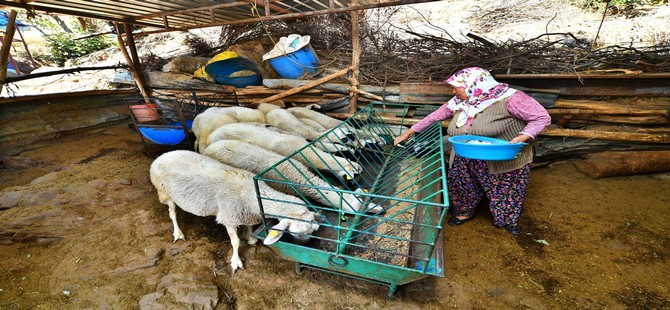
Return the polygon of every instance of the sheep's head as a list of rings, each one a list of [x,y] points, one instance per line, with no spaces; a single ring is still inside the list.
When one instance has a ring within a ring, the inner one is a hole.
[[[355,141],[356,141],[356,137],[355,133],[350,130],[346,128],[336,128],[334,129],[328,133],[326,137],[328,141],[330,141],[334,143],[345,144],[349,144]]]
[[[378,213],[384,211],[383,207],[372,202],[369,202],[365,208],[365,210],[361,210],[363,206],[363,202],[364,198],[361,194],[366,192],[359,187],[355,192],[359,194],[353,195],[345,195],[345,201],[342,206],[348,209],[344,211],[354,212],[373,213]]]
[[[278,241],[282,236],[284,232],[288,231],[292,236],[295,242],[299,244],[306,244],[311,238],[311,234],[321,226],[316,222],[316,218],[321,217],[316,213],[312,212],[308,212],[302,216],[301,220],[285,218],[280,220],[279,223],[270,228],[267,236],[264,240],[264,244],[269,245]]]
[[[349,163],[344,165],[341,167],[337,167],[336,171],[335,171],[339,179],[345,182],[353,181],[360,173],[363,170],[361,166],[357,163],[353,162],[349,162]]]

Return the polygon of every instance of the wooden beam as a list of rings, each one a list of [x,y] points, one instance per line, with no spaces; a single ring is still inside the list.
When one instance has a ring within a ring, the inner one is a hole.
[[[348,68],[344,69],[330,75],[311,82],[300,87],[294,88],[291,89],[276,95],[271,96],[261,100],[256,101],[257,104],[264,103],[269,103],[286,97],[300,92],[304,90],[309,89],[318,85],[334,79],[342,76],[348,73],[348,71],[353,69],[353,66]]]
[[[631,107],[627,107],[607,102],[587,100],[566,100],[558,99],[556,102],[556,108],[560,109],[560,111],[568,111],[572,109],[578,110],[574,113],[584,114],[579,110],[590,111],[594,114],[618,114],[641,115],[667,115],[668,111],[667,109],[652,108],[645,108],[637,106],[635,108]],[[553,108],[547,110],[550,111],[554,110]]]
[[[17,15],[17,11],[13,10],[10,13],[6,27],[6,34],[3,39],[2,43],[2,47],[0,50],[0,94],[2,90],[5,83],[5,79],[7,76],[7,69],[8,59],[12,43],[15,30],[15,20]]]
[[[606,140],[617,141],[642,142],[655,143],[670,144],[670,134],[654,134],[642,133],[620,132],[585,130],[580,130],[556,128],[545,128],[540,135],[547,136],[572,137],[577,138]]]

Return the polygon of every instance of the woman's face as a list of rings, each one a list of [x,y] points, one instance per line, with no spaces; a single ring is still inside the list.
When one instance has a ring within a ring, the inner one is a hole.
[[[463,100],[467,100],[468,98],[468,96],[465,89],[461,87],[449,86],[451,87],[453,92],[459,99]]]

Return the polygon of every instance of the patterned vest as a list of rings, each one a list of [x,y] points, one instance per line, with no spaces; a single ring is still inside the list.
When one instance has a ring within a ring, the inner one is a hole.
[[[452,120],[449,125],[447,131],[450,136],[466,135],[467,134],[491,137],[506,140],[510,140],[518,136],[525,126],[527,122],[512,117],[505,105],[506,98],[495,103],[479,113],[474,118],[468,132],[465,125],[457,129],[454,120],[458,118],[460,111],[454,113]],[[533,149],[534,143],[529,143],[529,145],[525,146],[515,159],[506,161],[486,161],[490,174],[499,174],[519,169],[532,162],[533,156]],[[449,164],[451,168],[455,154],[452,147]]]

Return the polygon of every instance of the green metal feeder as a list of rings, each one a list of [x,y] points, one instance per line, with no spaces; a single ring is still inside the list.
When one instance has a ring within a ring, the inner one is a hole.
[[[431,276],[444,277],[442,238],[442,224],[448,210],[448,202],[445,161],[440,124],[435,124],[423,132],[416,135],[402,147],[393,147],[393,139],[408,128],[403,124],[386,124],[380,115],[383,111],[399,111],[404,115],[420,106],[374,102],[332,130],[352,131],[358,139],[337,141],[326,134],[256,176],[255,182],[261,180],[274,187],[289,188],[292,195],[302,198],[309,209],[320,214],[324,219],[319,229],[311,235],[311,241],[305,245],[294,244],[289,236],[269,246],[283,258],[296,262],[298,273],[305,267],[389,286],[388,298],[392,298],[399,286]],[[324,143],[348,144],[349,150],[319,158],[318,163],[310,155]],[[271,219],[279,216],[264,212],[263,203],[273,198],[264,196],[257,192],[264,223],[255,233],[255,238],[264,239],[271,225]],[[352,180],[344,180],[335,173],[343,158],[349,163],[357,163],[361,168],[360,174]],[[305,165],[314,173],[330,183],[330,187],[317,186],[298,169],[298,163]],[[289,181],[287,167],[295,167],[295,173],[305,176],[301,182]],[[363,207],[356,213],[347,208],[354,194]],[[383,207],[383,213],[363,213],[367,208],[375,205]],[[322,199],[314,199],[315,191]],[[332,165],[336,157],[341,160]],[[324,169],[324,163],[331,169]]]

